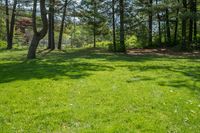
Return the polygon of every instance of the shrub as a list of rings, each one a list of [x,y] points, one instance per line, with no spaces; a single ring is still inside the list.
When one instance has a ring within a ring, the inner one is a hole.
[[[0,41],[0,48],[6,48],[7,46],[6,41]]]
[[[96,43],[97,48],[98,47],[105,48],[110,47],[110,45],[113,45],[111,41],[99,41],[97,42]]]
[[[141,48],[142,47],[138,42],[138,40],[136,36],[134,35],[127,37],[127,39],[125,41],[126,47],[129,48]]]

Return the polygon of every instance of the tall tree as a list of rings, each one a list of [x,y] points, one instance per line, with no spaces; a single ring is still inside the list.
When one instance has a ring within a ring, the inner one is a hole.
[[[115,24],[115,0],[112,0],[112,21],[113,35],[113,40],[114,52],[118,51],[117,50],[116,43],[116,37]]]
[[[176,11],[177,9],[176,14],[175,26],[174,33],[174,38],[173,45],[176,45],[177,41],[178,30],[179,16],[179,6],[175,8],[177,8]],[[179,0],[177,0],[177,4],[179,4]]]
[[[185,51],[186,47],[186,34],[187,20],[186,11],[187,13],[187,0],[183,0],[182,2],[183,6],[183,10],[182,21],[182,49],[184,49]]]
[[[96,19],[97,9],[97,5],[96,0],[93,0],[93,38],[94,42],[93,40],[94,45],[93,46],[95,49],[96,45]]]
[[[28,59],[32,59],[36,58],[36,51],[39,43],[42,38],[44,38],[47,33],[48,29],[47,11],[46,10],[45,4],[45,0],[40,0],[40,10],[42,23],[43,27],[42,28],[39,32],[37,31],[36,16],[37,0],[34,0],[33,9],[32,16],[33,26],[33,30],[34,34],[30,45],[27,57]]]
[[[149,38],[148,43],[149,44],[147,45],[152,46],[152,19],[153,21],[152,15],[153,17],[152,10],[152,0],[149,0],[149,5],[148,3],[149,7],[148,5],[149,9],[149,21],[148,19],[149,23],[148,21],[149,25],[148,24],[149,28],[148,30],[149,30],[148,40]]]
[[[8,0],[5,1],[6,7],[6,22],[7,36],[7,49],[12,49],[13,43],[14,28],[15,23],[16,9],[17,4],[17,0],[14,0],[12,12],[11,19],[11,21],[9,21],[9,9]]]
[[[49,21],[49,25],[48,38],[48,49],[54,50],[55,49],[55,45],[54,30],[54,20],[55,6],[55,0],[50,0],[49,3],[49,19],[48,17]]]
[[[166,37],[167,41],[168,42],[166,42],[168,47],[169,45],[170,47],[171,41],[171,36],[170,29],[169,16],[169,10],[167,5],[166,10],[166,19],[165,17],[166,21],[166,35],[167,39]]]
[[[197,0],[194,0],[194,42],[197,43]]]
[[[161,21],[160,23],[161,19],[159,11],[157,14],[158,28],[159,41],[159,45],[161,45],[162,41],[161,39],[162,39],[161,26]],[[156,5],[158,5],[158,0],[156,0]]]
[[[66,12],[68,0],[65,0],[63,11],[62,19],[60,29],[59,36],[58,49],[61,50],[62,45],[62,41],[63,35],[64,25],[66,14]]]
[[[91,41],[89,42],[93,41],[93,47],[96,47],[96,40],[98,39],[99,35],[103,35],[107,34],[109,30],[106,29],[108,29],[106,24],[107,22],[107,20],[104,9],[105,3],[103,1],[99,0],[82,0],[81,3],[81,11],[80,16],[81,14],[80,21],[85,24],[84,26],[85,30],[90,32],[91,34],[92,32],[92,36],[89,40]]]
[[[193,22],[194,17],[195,7],[194,0],[190,0],[189,3],[190,8],[190,12],[191,16],[190,14],[189,27],[189,43],[192,44],[193,38],[193,30],[194,20]]]
[[[125,42],[124,31],[124,0],[119,0],[120,14],[120,52],[126,52]]]

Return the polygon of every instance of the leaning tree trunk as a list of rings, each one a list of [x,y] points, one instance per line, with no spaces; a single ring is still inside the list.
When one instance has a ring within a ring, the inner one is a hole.
[[[37,0],[34,0],[33,9],[32,17],[33,21],[32,19],[33,23],[33,30],[34,34],[30,45],[27,57],[28,59],[32,59],[36,58],[36,51],[39,43],[42,38],[44,38],[47,33],[48,27],[47,15],[45,5],[45,0],[40,0],[40,9],[42,22],[43,26],[41,30],[39,32],[37,31],[36,20],[36,12],[37,4]]]
[[[62,20],[60,30],[59,36],[58,49],[61,50],[62,45],[62,41],[63,35],[64,25],[66,13],[66,11],[68,0],[65,0],[65,2],[63,12]]]
[[[38,35],[34,35],[32,39],[31,44],[29,48],[28,54],[27,58],[29,59],[33,59],[36,58],[36,51],[40,40],[41,40],[39,36]]]
[[[13,43],[13,38],[14,30],[15,20],[16,12],[17,0],[14,0],[14,2],[12,12],[11,21],[9,25],[9,14],[8,1],[6,0],[6,20],[7,34],[7,49],[12,49]],[[9,26],[10,24],[10,28]]]
[[[120,52],[126,52],[125,44],[124,29],[124,0],[120,0],[119,2],[120,10]]]

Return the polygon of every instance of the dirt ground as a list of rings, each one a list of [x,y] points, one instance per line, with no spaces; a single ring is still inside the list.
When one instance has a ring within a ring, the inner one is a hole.
[[[168,49],[163,48],[161,49],[129,49],[127,50],[127,54],[132,55],[170,55],[174,56],[172,55],[177,56],[200,56],[200,51],[186,52],[180,52],[179,50],[179,52]]]

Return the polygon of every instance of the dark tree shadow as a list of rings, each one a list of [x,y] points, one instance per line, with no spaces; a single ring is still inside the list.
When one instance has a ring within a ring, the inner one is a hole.
[[[97,65],[90,63],[85,63],[73,62],[65,64],[55,64],[47,62],[31,61],[24,61],[26,62],[18,63],[11,63],[1,64],[0,67],[1,74],[0,77],[0,83],[11,82],[11,81],[20,80],[39,79],[45,78],[58,80],[58,76],[65,76],[72,79],[76,79],[83,78],[92,74],[91,72],[94,71],[110,71],[114,70],[114,68],[104,65]]]
[[[177,66],[166,65],[162,65],[162,62],[161,64],[148,66],[135,65],[121,66],[119,67],[127,67],[130,71],[134,72],[135,71],[145,72],[154,71],[160,71],[164,72],[160,75],[165,75],[165,71],[166,72],[171,74],[164,77],[163,77],[159,75],[153,75],[157,78],[148,77],[144,76],[138,76],[137,75],[138,79],[130,81],[127,81],[127,83],[131,83],[137,81],[148,81],[153,80],[151,81],[156,81],[158,85],[161,86],[165,86],[172,87],[178,89],[183,88],[187,88],[193,91],[196,90],[200,92],[200,65],[198,66],[182,66],[177,64]],[[162,81],[157,81],[160,78],[166,79],[161,82]],[[172,75],[178,75],[174,77]],[[177,77],[178,76],[180,77]],[[185,78],[182,78],[183,77]]]

